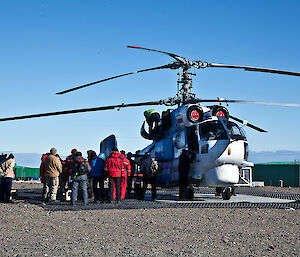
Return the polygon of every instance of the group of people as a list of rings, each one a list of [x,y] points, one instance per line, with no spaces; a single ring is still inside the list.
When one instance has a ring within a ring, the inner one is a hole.
[[[126,156],[124,151],[119,152],[116,146],[106,159],[104,152],[97,155],[95,151],[91,150],[87,151],[88,159],[82,158],[82,153],[73,148],[70,155],[64,161],[60,158],[55,148],[52,148],[49,153],[43,155],[40,169],[41,179],[44,184],[43,191],[43,197],[44,201],[56,202],[58,189],[62,195],[69,189],[72,188],[71,199],[71,205],[75,205],[78,194],[78,188],[80,188],[81,194],[84,204],[88,204],[89,192],[90,188],[90,196],[94,197],[94,202],[111,203],[115,198],[115,203],[119,204],[121,200],[125,198],[126,194],[130,194],[132,190],[133,179],[138,165],[143,178],[143,185],[140,189],[138,197],[143,199],[148,186],[151,184],[152,200],[156,200],[156,177],[160,174],[161,168],[158,162],[147,152],[142,156],[134,160],[130,151]],[[178,170],[179,172],[179,199],[188,199],[188,191],[190,166],[196,155],[184,148],[179,158]],[[108,188],[105,188],[105,182],[108,178]]]
[[[137,159],[133,159],[133,155],[129,152],[125,156],[125,151],[120,151],[115,147],[106,159],[104,152],[97,155],[95,151],[91,150],[87,151],[88,159],[83,158],[82,153],[73,148],[71,154],[64,160],[58,155],[56,148],[51,148],[49,153],[43,154],[41,159],[40,172],[41,180],[43,184],[43,202],[57,202],[57,194],[61,195],[66,194],[69,189],[72,189],[71,196],[71,204],[75,206],[78,195],[78,188],[80,188],[81,194],[84,204],[88,204],[89,195],[94,198],[94,202],[106,202],[110,203],[115,199],[117,204],[129,194],[132,190],[133,179],[138,167],[143,177],[143,185],[140,189],[138,197],[143,199],[149,184],[151,185],[152,196],[152,200],[156,200],[156,178],[159,174],[161,169],[157,161],[148,152],[141,156]],[[4,153],[0,157],[0,202],[9,202],[14,174],[15,159],[13,154],[8,155]],[[194,154],[184,149],[179,158],[179,199],[187,199],[187,194],[188,180],[190,165],[194,158]],[[108,188],[105,190],[105,181],[108,180]]]
[[[92,150],[87,151],[87,160],[82,157],[82,153],[73,148],[70,155],[63,161],[58,154],[56,149],[52,148],[49,153],[43,155],[41,159],[42,161],[40,168],[41,179],[44,185],[43,190],[43,195],[44,201],[57,201],[57,194],[61,195],[65,194],[68,189],[72,187],[71,200],[71,204],[75,206],[78,193],[78,188],[80,188],[81,194],[84,204],[88,204],[89,195],[94,197],[94,202],[106,202],[110,203],[115,199],[118,205],[121,199],[125,199],[126,193],[131,193],[134,174],[138,165],[143,176],[143,186],[140,188],[138,197],[143,199],[149,184],[151,184],[152,194],[152,200],[156,200],[156,178],[160,171],[160,167],[157,161],[148,152],[134,161],[130,152],[125,156],[125,151],[119,151],[116,146],[112,151],[108,157],[103,152],[98,155]],[[190,163],[194,160],[194,155],[184,149],[180,155],[178,168],[179,172],[179,199],[187,199],[188,175],[189,177]],[[150,109],[144,113],[147,122],[149,126],[149,134],[156,133],[159,125],[160,116],[157,111]],[[108,178],[108,190],[105,190],[105,182]]]
[[[78,188],[80,188],[81,194],[84,204],[88,204],[89,190],[90,190],[95,202],[110,203],[115,199],[115,203],[119,204],[121,200],[125,198],[127,194],[131,193],[133,179],[137,166],[137,162],[132,157],[130,151],[126,156],[124,151],[119,151],[116,146],[106,158],[103,152],[98,155],[92,150],[87,151],[88,159],[82,158],[82,153],[73,148],[70,155],[63,161],[58,154],[56,149],[52,148],[49,153],[43,155],[41,159],[40,173],[42,182],[44,184],[43,191],[43,201],[57,202],[57,193],[64,194],[70,188],[72,189],[71,198],[71,205],[75,205],[78,194]],[[144,181],[143,192],[144,195],[148,185],[150,182],[152,186],[152,199],[156,199],[156,183],[151,171],[152,158],[148,152],[139,162]],[[104,186],[106,179],[108,179],[108,189]]]
[[[15,163],[14,156],[13,154],[9,154],[8,158],[6,153],[2,153],[2,155],[0,155],[0,202],[2,203],[6,203],[10,202],[10,197],[12,185],[12,183],[14,176],[14,169]]]

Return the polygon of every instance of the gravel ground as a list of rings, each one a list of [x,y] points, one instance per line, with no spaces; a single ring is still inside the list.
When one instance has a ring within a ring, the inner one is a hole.
[[[56,211],[45,210],[41,205],[31,204],[22,200],[17,200],[14,204],[0,204],[0,256],[137,256],[300,256],[300,210],[264,209],[158,209],[104,210]],[[14,188],[41,188],[40,184],[27,184],[23,183],[14,186]]]

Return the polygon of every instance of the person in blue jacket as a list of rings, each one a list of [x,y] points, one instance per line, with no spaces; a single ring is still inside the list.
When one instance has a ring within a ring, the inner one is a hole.
[[[95,164],[92,166],[91,170],[90,175],[92,182],[92,186],[94,197],[94,202],[96,203],[100,200],[102,204],[104,201],[104,172],[105,158],[105,154],[101,152],[95,160]]]

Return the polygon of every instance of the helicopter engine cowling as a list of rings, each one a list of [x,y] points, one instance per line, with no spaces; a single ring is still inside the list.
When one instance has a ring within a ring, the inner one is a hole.
[[[205,113],[209,111],[210,109],[206,107],[195,104],[190,104],[192,105],[185,105],[179,108],[175,116],[177,127],[178,125],[181,127],[188,127],[200,122],[204,120],[205,118]]]
[[[219,186],[224,187],[224,185],[226,185],[230,186],[238,183],[239,179],[239,170],[238,166],[230,164],[223,164],[225,165],[218,166],[212,169],[211,169],[205,173],[205,177],[206,183],[210,186]]]
[[[212,111],[212,116],[215,116],[224,118],[229,119],[229,112],[224,106],[220,106],[216,105],[211,109]]]

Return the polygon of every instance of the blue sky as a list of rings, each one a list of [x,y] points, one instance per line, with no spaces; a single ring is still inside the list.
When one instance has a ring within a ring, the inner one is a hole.
[[[264,67],[300,72],[300,20],[298,15],[300,10],[300,2],[296,0],[282,1],[270,0],[234,1],[90,1],[59,0],[44,1],[40,0],[14,1],[0,0],[0,22],[1,26],[0,57],[1,117],[56,111],[80,108],[157,100],[176,95],[177,72],[171,70],[147,72],[110,81],[64,95],[54,95],[59,91],[108,77],[141,69],[163,65],[174,61],[167,56],[161,54],[125,48],[128,45],[135,45],[167,51],[192,59],[202,59],[209,62]],[[139,132],[143,119],[143,113],[148,107],[139,107],[126,109],[15,121],[0,123],[1,142],[0,150],[30,153],[44,153],[54,145],[62,155],[68,155],[71,149],[75,147],[84,152],[89,149],[99,150],[99,141],[113,133],[117,136],[120,150],[134,151],[147,145],[148,141],[141,138]],[[300,77],[211,68],[197,71],[193,89],[197,97],[206,98],[224,97],[230,99],[238,99],[277,102],[300,103]],[[300,127],[299,108],[275,107],[256,105],[232,104],[228,107],[231,114],[268,130],[267,135],[246,128],[251,151],[300,150],[300,137],[298,132]],[[165,107],[157,107],[161,112]]]

